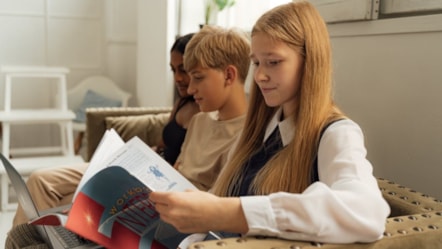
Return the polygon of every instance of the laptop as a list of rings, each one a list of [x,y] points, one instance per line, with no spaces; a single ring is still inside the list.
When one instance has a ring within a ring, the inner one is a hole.
[[[103,247],[83,238],[61,226],[46,226],[36,225],[37,230],[46,243],[53,249],[60,249],[64,248],[68,249],[101,248]],[[0,158],[12,185],[16,193],[18,200],[24,211],[28,219],[31,220],[41,216],[42,213],[38,211],[34,203],[24,180],[16,169],[4,155],[0,153]],[[66,205],[62,207],[51,209],[51,212],[60,212],[66,209]]]

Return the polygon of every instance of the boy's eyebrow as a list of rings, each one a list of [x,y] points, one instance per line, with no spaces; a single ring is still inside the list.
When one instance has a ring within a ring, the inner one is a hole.
[[[188,72],[188,74],[192,74],[191,75],[199,73],[199,71],[197,70],[192,70]]]
[[[188,71],[189,74],[200,73],[203,71],[203,68],[199,67],[195,67],[191,69]]]

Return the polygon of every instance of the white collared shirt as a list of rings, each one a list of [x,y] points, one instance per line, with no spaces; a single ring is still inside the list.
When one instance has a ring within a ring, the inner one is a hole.
[[[372,166],[366,158],[366,153],[363,134],[359,126],[353,121],[346,119],[334,123],[326,129],[320,141],[318,152],[318,165],[319,181],[312,184],[301,194],[297,194],[282,192],[275,193],[265,196],[248,196],[240,197],[242,206],[249,228],[247,235],[264,235],[296,240],[336,243],[370,242],[381,238],[385,228],[385,221],[390,211],[389,206],[383,198],[372,172]],[[284,147],[292,140],[295,128],[291,118],[279,121],[280,111],[278,111],[270,122],[266,130],[264,142],[278,124]]]
[[[279,117],[281,116],[282,110],[280,107],[278,110],[270,121],[266,129],[263,142],[264,143],[268,138],[276,127],[277,125],[278,127],[280,132],[282,143],[284,147],[292,141],[293,139],[294,134],[295,130],[293,123],[293,118],[289,117],[281,121],[279,121]]]

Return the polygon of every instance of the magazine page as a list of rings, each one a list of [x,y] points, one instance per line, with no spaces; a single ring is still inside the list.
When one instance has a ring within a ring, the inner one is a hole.
[[[198,190],[195,186],[177,171],[160,156],[140,139],[138,137],[134,137],[126,143],[126,145],[116,152],[108,160],[103,163],[108,166],[117,165],[126,169],[131,174],[142,182],[153,191],[183,191],[189,189]]]
[[[103,169],[90,178],[81,188],[76,197],[72,206],[66,226],[67,228],[88,239],[108,248],[161,248],[164,246],[154,239],[160,222],[158,213],[155,211],[154,204],[149,202],[148,198],[151,191],[183,191],[189,189],[197,189],[193,185],[139,138],[135,137],[115,152],[107,159],[101,162]],[[169,234],[161,233],[161,238],[168,238],[161,243],[169,245],[177,245],[184,235],[179,233],[174,229],[164,229],[168,226],[161,225],[162,230]]]
[[[69,205],[60,206],[40,211],[40,216],[33,219],[28,222],[30,224],[38,225],[65,226],[68,217],[68,213],[70,209],[72,204],[67,204]]]
[[[122,139],[117,132],[113,129],[108,129],[105,133],[102,138],[89,163],[89,165],[80,182],[74,194],[73,198],[74,200],[79,191],[86,182],[94,175],[99,171],[105,167],[104,161],[112,155],[116,151],[125,145],[124,141]]]
[[[68,216],[67,214],[57,213],[49,213],[45,215],[43,215],[41,216],[29,221],[28,223],[30,224],[37,225],[41,225],[60,226],[65,226]]]

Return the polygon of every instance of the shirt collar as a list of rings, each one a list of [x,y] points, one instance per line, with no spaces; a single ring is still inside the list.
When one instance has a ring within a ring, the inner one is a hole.
[[[274,129],[278,126],[282,141],[284,147],[292,141],[293,139],[295,129],[292,116],[286,117],[284,120],[280,121],[280,117],[282,113],[282,108],[279,108],[276,112],[275,114],[270,121],[266,129],[263,142],[266,141]]]

